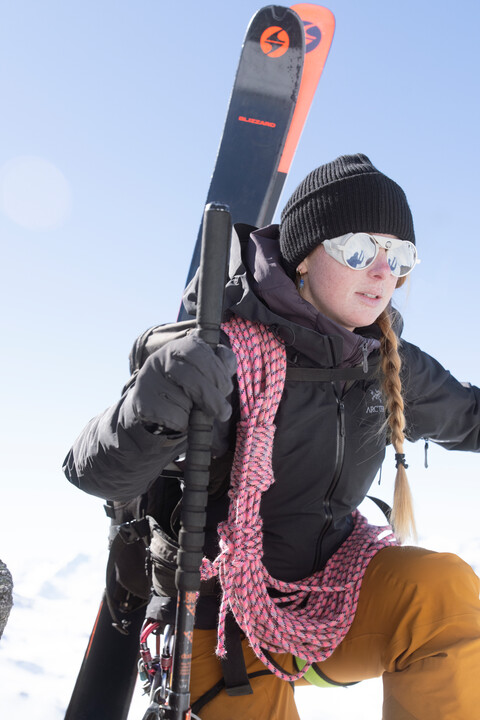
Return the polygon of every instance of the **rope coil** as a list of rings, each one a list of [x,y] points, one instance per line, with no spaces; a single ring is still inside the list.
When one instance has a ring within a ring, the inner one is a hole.
[[[272,467],[272,454],[275,429],[274,420],[283,391],[286,371],[286,355],[284,346],[266,327],[235,316],[222,327],[227,334],[237,358],[237,372],[240,400],[240,420],[237,427],[237,440],[231,475],[230,502],[227,520],[218,526],[220,553],[213,562],[204,558],[201,569],[203,581],[217,575],[223,590],[219,616],[217,655],[225,657],[225,614],[230,610],[247,637],[255,653],[272,673],[287,681],[298,679],[306,673],[313,662],[320,662],[329,657],[347,633],[355,614],[363,575],[370,560],[380,549],[396,542],[390,528],[371,526],[358,511],[353,512],[354,526],[351,534],[322,570],[299,582],[286,582],[275,579],[267,571],[263,563],[263,537],[260,505],[262,496],[275,480]],[[306,661],[306,665],[296,674],[288,674],[272,662],[266,652],[288,652]]]

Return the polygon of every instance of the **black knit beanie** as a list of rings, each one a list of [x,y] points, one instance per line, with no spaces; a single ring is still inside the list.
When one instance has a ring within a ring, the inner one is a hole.
[[[387,233],[415,243],[415,239],[412,216],[405,194],[399,185],[375,168],[367,156],[358,154],[342,156],[312,171],[297,188],[286,204],[281,216],[280,233],[280,249],[286,271],[292,278],[299,263],[317,246],[326,239],[330,239],[352,232]]]

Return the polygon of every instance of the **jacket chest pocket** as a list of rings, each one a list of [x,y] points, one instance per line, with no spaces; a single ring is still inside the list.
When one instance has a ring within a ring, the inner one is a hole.
[[[385,422],[386,418],[383,394],[379,382],[371,383],[360,391],[353,390],[350,398],[347,392],[345,397],[347,430],[347,436],[359,449],[365,446],[365,452],[377,451],[384,448],[386,443],[385,430]]]

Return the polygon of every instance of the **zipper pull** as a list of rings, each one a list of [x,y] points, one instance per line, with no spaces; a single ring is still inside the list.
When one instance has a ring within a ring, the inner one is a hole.
[[[424,438],[425,443],[424,448],[424,467],[427,468],[428,468],[428,454],[429,444],[429,440],[428,438]]]
[[[368,354],[367,350],[368,346],[366,341],[365,341],[362,347],[363,359],[363,372],[366,374],[368,371]]]
[[[379,487],[381,485],[382,475],[383,465],[383,461],[382,464],[380,467],[378,482]]]
[[[345,437],[345,406],[344,404],[341,400],[339,403],[340,425],[340,433],[341,437]]]

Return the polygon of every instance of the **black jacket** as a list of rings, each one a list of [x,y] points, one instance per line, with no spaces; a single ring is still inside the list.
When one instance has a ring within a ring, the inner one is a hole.
[[[298,580],[321,568],[351,531],[351,513],[363,500],[382,463],[386,447],[385,418],[378,373],[371,370],[379,364],[377,325],[350,333],[320,315],[310,304],[300,299],[291,280],[285,276],[276,253],[276,230],[274,226],[250,236],[251,227],[237,226],[240,242],[234,240],[226,299],[227,311],[269,325],[286,344],[289,368],[337,369],[338,378],[307,380],[288,374],[277,416],[273,455],[275,483],[263,496],[261,508],[264,533],[264,562],[271,575],[284,580]],[[70,481],[88,493],[121,501],[142,494],[153,484],[163,468],[185,450],[185,437],[149,434],[133,415],[128,388],[119,402],[89,423],[67,456],[64,469]],[[480,390],[475,387],[465,387],[431,357],[406,341],[401,342],[403,392],[406,406],[407,438],[413,442],[425,436],[449,449],[480,450]],[[209,502],[206,553],[212,557],[216,551],[216,525],[226,515],[228,499],[225,492],[216,493]],[[214,454],[224,476],[228,474],[229,460],[234,440],[234,426],[216,424]],[[186,305],[191,311],[195,302],[195,282],[186,293]],[[347,373],[337,368],[359,366],[358,379],[346,379]],[[369,373],[363,375],[364,360],[368,360]],[[154,336],[146,351],[156,349]],[[286,307],[283,317],[275,308]]]

